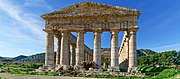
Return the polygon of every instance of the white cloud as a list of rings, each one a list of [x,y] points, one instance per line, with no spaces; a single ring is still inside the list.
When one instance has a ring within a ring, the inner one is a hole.
[[[176,44],[171,44],[159,46],[154,48],[150,48],[156,51],[163,52],[163,51],[174,50],[179,50],[180,44],[180,43],[174,43]]]
[[[25,0],[24,6],[31,7],[45,8],[47,9],[45,10],[53,10],[51,6],[49,6],[47,2],[44,1],[46,0]]]
[[[0,0],[0,12],[3,12],[5,16],[3,17],[0,17],[2,21],[4,22],[0,21],[0,55],[3,56],[11,56],[19,54],[20,52],[26,54],[27,54],[27,50],[29,54],[31,53],[35,53],[40,51],[44,51],[45,36],[45,32],[41,31],[44,27],[42,21],[40,20],[40,16],[31,11],[27,11],[28,8],[32,8],[36,7],[36,9],[43,9],[42,7],[39,7],[42,3],[44,7],[47,5],[44,9],[48,9],[47,7],[51,8],[48,4],[45,4],[44,5],[43,0],[36,0],[38,1],[33,0],[29,1],[30,0],[25,1],[24,5],[17,5],[15,2],[15,0]],[[2,20],[7,17],[12,19],[4,20]],[[2,14],[0,14],[0,16],[2,16]],[[39,1],[41,2],[38,2]],[[30,4],[27,4],[28,3]]]
[[[36,19],[29,17],[31,16],[22,15],[25,14],[21,12],[24,12],[20,10],[18,6],[14,6],[13,4],[6,0],[1,0],[0,3],[0,9],[1,9],[6,12],[9,16],[10,17],[15,20],[19,22],[21,25],[22,23],[22,26],[27,28],[27,29],[31,30],[34,35],[43,36],[41,29],[39,26],[39,25],[34,24],[33,21],[36,21]],[[13,6],[15,7],[12,7]]]
[[[21,6],[14,5],[12,2],[5,0],[1,0],[0,3],[0,9],[4,11],[7,15],[16,21],[20,24],[21,24],[22,28],[24,28],[29,31],[30,30],[33,35],[40,39],[43,39],[44,37],[43,31],[42,30],[42,26],[40,26],[41,21],[40,21],[36,18],[34,18],[33,13],[30,13],[24,12],[22,8],[21,7]],[[18,26],[17,26],[18,28],[20,27]]]

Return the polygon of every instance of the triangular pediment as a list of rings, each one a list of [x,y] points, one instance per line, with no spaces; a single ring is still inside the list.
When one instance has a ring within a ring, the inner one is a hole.
[[[55,16],[63,17],[68,16],[92,16],[97,15],[95,16],[100,15],[109,15],[107,14],[116,15],[122,14],[124,15],[129,13],[131,14],[135,13],[139,15],[140,13],[141,12],[135,9],[123,8],[125,7],[112,6],[101,4],[96,3],[92,2],[83,2],[81,3],[80,3],[70,6],[66,8],[61,9],[47,14],[42,15],[42,17]]]

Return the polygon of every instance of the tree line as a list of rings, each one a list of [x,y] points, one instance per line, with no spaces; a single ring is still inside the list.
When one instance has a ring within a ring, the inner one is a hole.
[[[138,61],[137,59],[138,62],[138,65],[171,65],[178,64],[179,66],[180,62],[180,51],[179,51],[171,50],[173,51],[168,51],[156,53],[151,55],[149,55],[138,57]]]

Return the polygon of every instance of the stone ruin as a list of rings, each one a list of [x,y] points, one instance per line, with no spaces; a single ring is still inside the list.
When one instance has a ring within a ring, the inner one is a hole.
[[[83,2],[68,7],[45,14],[41,16],[45,21],[45,28],[42,30],[46,32],[46,46],[45,61],[45,65],[40,69],[45,70],[50,70],[54,71],[59,70],[67,70],[72,68],[81,70],[79,69],[85,68],[85,70],[88,70],[88,67],[85,67],[85,64],[82,64],[82,62],[89,61],[89,62],[93,61],[96,65],[96,67],[92,69],[90,67],[89,70],[94,70],[101,71],[101,33],[106,31],[111,33],[111,56],[110,67],[113,69],[117,69],[121,68],[127,70],[128,72],[132,72],[137,71],[137,66],[136,43],[136,33],[138,30],[137,22],[140,15],[140,11],[135,9],[131,9],[117,6],[112,6],[91,2]],[[84,34],[87,32],[93,32],[94,34],[94,46],[93,50],[92,50],[84,44]],[[123,30],[124,34],[120,48],[119,46],[118,48],[118,32],[119,32]],[[54,61],[54,37],[56,37],[57,41],[57,50],[55,62]],[[77,32],[77,37],[70,33],[73,32]]]

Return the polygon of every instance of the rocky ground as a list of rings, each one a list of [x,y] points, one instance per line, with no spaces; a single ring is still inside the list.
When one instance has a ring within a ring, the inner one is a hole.
[[[98,79],[96,78],[88,78],[78,77],[74,77],[60,76],[47,76],[37,75],[33,75],[19,76],[5,73],[0,73],[0,77],[7,79]],[[104,79],[102,78],[97,78],[100,79]]]

